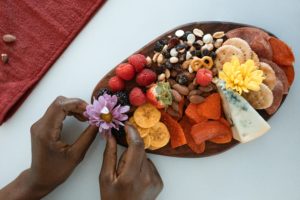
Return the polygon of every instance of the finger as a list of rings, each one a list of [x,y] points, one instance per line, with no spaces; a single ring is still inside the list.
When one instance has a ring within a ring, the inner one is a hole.
[[[100,180],[106,180],[111,182],[114,179],[116,170],[117,158],[117,146],[116,139],[114,138],[115,137],[111,135],[107,137],[106,147],[103,156],[103,161],[101,170],[100,175]]]
[[[128,147],[126,155],[126,162],[121,173],[121,175],[123,175],[129,177],[133,177],[139,173],[140,173],[140,170],[145,153],[143,140],[142,139],[136,129],[129,123],[127,123],[125,127],[126,136],[128,144]]]
[[[127,148],[122,154],[120,158],[119,157],[118,165],[116,173],[116,176],[119,176],[123,170],[124,167],[126,162],[126,158]]]
[[[64,120],[67,115],[76,115],[81,117],[82,118],[87,104],[86,102],[80,99],[74,98],[68,98],[60,96],[61,97],[57,97],[55,101],[51,104],[44,115],[41,119],[41,121],[50,129],[54,129],[52,128],[59,130],[61,129],[63,120]],[[57,134],[61,131],[55,131],[53,133]]]
[[[85,155],[88,149],[94,140],[98,132],[98,128],[95,126],[89,126],[79,137],[75,142],[75,143],[71,145],[71,151],[75,153],[76,155],[81,156],[81,157]]]
[[[149,169],[150,167],[153,175],[152,176],[153,180],[157,183],[156,186],[157,188],[156,189],[160,191],[162,190],[163,186],[163,182],[161,177],[156,167],[152,161],[148,158],[147,161],[148,159]]]

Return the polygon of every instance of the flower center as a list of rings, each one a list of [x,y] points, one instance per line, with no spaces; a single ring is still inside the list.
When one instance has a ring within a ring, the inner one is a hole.
[[[109,123],[112,121],[113,117],[111,113],[108,113],[104,114],[100,114],[100,118],[106,122]]]

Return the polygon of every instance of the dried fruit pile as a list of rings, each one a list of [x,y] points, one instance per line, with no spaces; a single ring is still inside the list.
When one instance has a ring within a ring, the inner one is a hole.
[[[270,128],[267,122],[258,114],[257,110],[263,110],[270,115],[274,114],[278,109],[284,96],[288,91],[294,79],[294,55],[290,48],[282,41],[257,28],[244,27],[231,30],[229,32],[221,31],[213,33],[204,33],[199,27],[189,31],[177,30],[163,39],[157,41],[153,46],[153,52],[147,55],[135,54],[129,57],[126,63],[119,64],[115,70],[115,75],[108,80],[108,88],[102,88],[98,93],[97,98],[105,94],[117,95],[119,105],[131,107],[128,120],[135,126],[144,140],[145,148],[151,150],[155,150],[170,144],[170,148],[177,148],[186,144],[194,152],[198,154],[204,153],[207,142],[218,144],[230,143],[234,139],[242,143],[250,141],[266,133]]]

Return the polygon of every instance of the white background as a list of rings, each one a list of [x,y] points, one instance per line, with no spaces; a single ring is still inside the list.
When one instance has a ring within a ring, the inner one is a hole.
[[[92,90],[97,83],[106,72],[125,58],[156,37],[174,27],[188,22],[212,20],[231,21],[252,24],[269,30],[291,45],[298,61],[300,57],[300,45],[299,41],[300,31],[300,0],[270,0],[266,1],[258,0],[245,1],[239,0],[208,0],[204,1],[196,0],[109,0],[90,22],[42,80],[19,110],[10,120],[0,127],[0,188],[12,180],[23,170],[29,167],[31,159],[30,138],[29,131],[30,127],[44,112],[48,106],[56,96],[78,97],[89,101]],[[299,118],[300,114],[299,97],[300,82],[298,76],[285,103],[277,113],[270,121],[272,129],[268,134],[250,143],[239,146],[217,156],[197,159],[181,159],[149,155],[156,165],[164,181],[165,186],[158,199],[163,200],[167,199],[178,200],[184,199],[227,200],[283,200],[300,200],[300,194],[300,122]],[[99,199],[98,176],[102,160],[102,155],[105,142],[98,137],[90,149],[84,160],[77,168],[68,180],[44,199],[64,200],[73,199]],[[73,119],[66,119],[64,130],[64,138],[71,143],[87,125],[77,122]],[[296,62],[296,74],[300,72],[298,62]]]

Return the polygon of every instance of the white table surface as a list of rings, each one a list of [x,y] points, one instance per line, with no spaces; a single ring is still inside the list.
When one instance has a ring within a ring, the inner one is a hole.
[[[114,66],[148,42],[173,27],[189,22],[211,20],[220,20],[246,23],[262,27],[272,32],[291,45],[298,61],[300,57],[300,45],[299,41],[300,31],[300,1],[296,0],[253,0],[249,1],[233,0],[224,1],[220,0],[203,1],[197,0],[118,0],[109,0],[105,6],[101,9],[60,58],[13,117],[0,127],[0,188],[10,182],[23,170],[29,167],[31,160],[31,153],[29,128],[44,112],[48,106],[56,96],[78,97],[89,101],[91,93],[95,85],[110,68]],[[159,156],[149,155],[156,165],[164,182],[164,188],[158,199],[163,200],[167,199],[178,200],[184,199],[231,200],[283,200],[300,200],[300,133],[299,118],[300,114],[299,97],[300,82],[297,78],[285,103],[277,113],[270,121],[272,129],[268,134],[250,143],[238,146],[224,153],[214,157],[195,159],[182,159]],[[98,176],[102,160],[102,154],[105,143],[98,136],[87,154],[84,160],[76,169],[69,179],[44,199],[64,200],[99,199]],[[71,119],[66,119],[63,137],[69,142],[73,141],[87,125]],[[296,66],[296,74],[300,73],[299,66]]]

